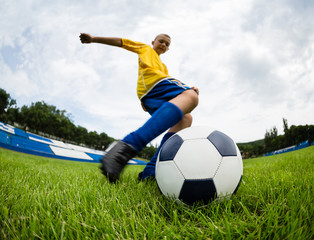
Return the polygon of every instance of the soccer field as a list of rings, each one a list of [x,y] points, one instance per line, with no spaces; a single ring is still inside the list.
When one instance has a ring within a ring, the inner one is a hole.
[[[160,192],[155,182],[137,182],[137,174],[142,170],[143,166],[127,166],[118,184],[109,184],[99,170],[97,164],[52,159],[28,155],[7,150],[0,148],[0,239],[163,239],[309,239],[313,239],[313,222],[314,218],[313,201],[313,182],[314,146],[297,151],[268,157],[244,160],[244,171],[243,180],[236,195],[229,200],[218,202],[213,202],[207,206],[197,205],[192,206],[178,205],[174,201],[166,199]]]

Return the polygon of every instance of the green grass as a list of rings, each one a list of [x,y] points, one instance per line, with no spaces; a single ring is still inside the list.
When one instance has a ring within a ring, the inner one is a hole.
[[[218,202],[214,202],[206,206],[197,205],[190,207],[176,204],[173,200],[168,200],[161,195],[155,182],[138,183],[136,179],[138,173],[142,170],[144,166],[128,166],[117,184],[109,184],[99,171],[97,164],[66,161],[43,158],[0,149],[0,239],[216,239],[313,239],[313,178],[314,146],[301,150],[275,156],[244,160],[244,172],[243,181],[236,195],[229,200]]]

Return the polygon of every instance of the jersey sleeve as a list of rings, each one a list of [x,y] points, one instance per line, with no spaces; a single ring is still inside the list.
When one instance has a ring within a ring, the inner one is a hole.
[[[143,52],[146,47],[149,47],[149,45],[139,42],[134,41],[127,39],[123,39],[122,37],[122,48],[123,48],[127,50],[131,51],[135,53],[140,54]]]

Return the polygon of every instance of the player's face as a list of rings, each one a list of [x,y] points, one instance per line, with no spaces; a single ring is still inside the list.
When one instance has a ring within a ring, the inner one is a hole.
[[[170,38],[164,35],[158,35],[154,41],[152,42],[153,46],[153,48],[157,53],[159,55],[165,53],[167,51],[168,51],[171,41]]]

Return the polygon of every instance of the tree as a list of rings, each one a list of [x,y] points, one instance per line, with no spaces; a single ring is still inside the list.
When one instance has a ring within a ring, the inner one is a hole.
[[[24,130],[31,130],[37,133],[39,132],[43,132],[51,135],[70,140],[73,140],[75,125],[73,124],[65,110],[58,110],[55,106],[46,104],[46,103],[42,101],[40,102],[32,103],[30,107],[24,105],[20,111],[21,118],[19,123],[23,126]]]
[[[100,136],[98,149],[103,150],[105,150],[111,143],[115,141],[115,139],[111,137],[110,137],[105,133],[101,133]]]
[[[283,127],[285,134],[289,129],[287,119],[283,118]]]
[[[278,131],[276,127],[275,126],[269,131],[266,130],[266,131],[264,139],[265,147],[266,152],[272,151],[277,149],[276,148],[278,144],[276,141],[276,139],[278,135]]]
[[[304,141],[308,140],[310,144],[313,142],[314,136],[314,125],[297,126],[293,125],[292,125],[287,132],[287,136],[289,136],[290,140],[290,141],[292,144],[293,145],[298,144]]]
[[[75,128],[74,133],[76,137],[74,141],[75,141],[80,144],[84,144],[86,143],[85,141],[88,137],[88,130],[80,125]]]
[[[289,127],[287,119],[283,118],[283,121],[284,135],[282,135],[278,136],[278,133],[276,127],[274,127],[269,131],[266,130],[265,138],[264,139],[266,152],[268,152],[300,144],[300,143],[308,140],[310,145],[313,143],[314,139],[314,125],[307,125],[303,126],[301,125],[297,126],[293,125]]]
[[[138,156],[145,159],[151,159],[153,157],[157,150],[157,147],[154,147],[154,146],[150,144],[150,145],[141,150],[142,151],[138,153]]]
[[[8,113],[13,114],[17,113],[16,112],[16,100],[11,98],[10,94],[5,91],[4,89],[0,88],[0,121],[7,122],[10,118]]]

